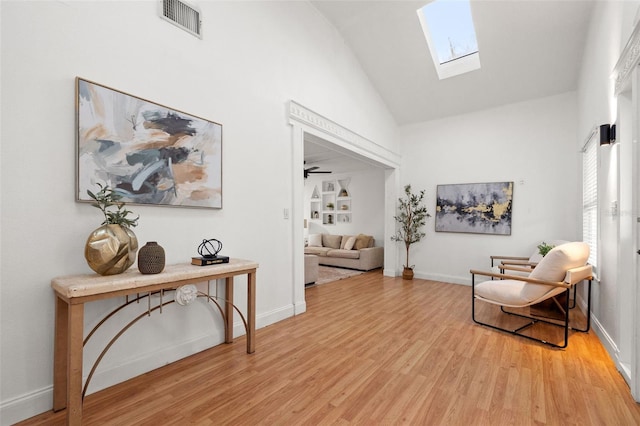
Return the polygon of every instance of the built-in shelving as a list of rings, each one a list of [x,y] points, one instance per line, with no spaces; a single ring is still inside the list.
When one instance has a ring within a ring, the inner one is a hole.
[[[339,180],[325,180],[321,182],[320,192],[317,186],[315,186],[310,199],[310,220],[315,220],[320,221],[324,225],[333,225],[337,223],[350,223],[352,220],[352,212],[351,195],[348,189],[349,179],[343,179]]]

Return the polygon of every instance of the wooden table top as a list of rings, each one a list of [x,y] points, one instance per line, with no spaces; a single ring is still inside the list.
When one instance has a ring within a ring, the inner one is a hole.
[[[233,275],[258,268],[259,264],[254,261],[232,258],[228,263],[203,266],[198,266],[187,263],[168,265],[160,274],[141,274],[137,268],[133,267],[121,274],[104,276],[93,273],[57,277],[51,280],[51,287],[61,296],[67,299],[99,295],[126,290],[130,290],[168,283],[202,279],[215,276]]]

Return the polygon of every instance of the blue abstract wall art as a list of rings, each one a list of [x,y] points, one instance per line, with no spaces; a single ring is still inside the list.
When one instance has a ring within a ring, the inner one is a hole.
[[[455,184],[437,185],[437,200],[435,226],[437,232],[480,233],[484,234],[511,235],[513,188],[513,182],[499,182],[495,183]]]

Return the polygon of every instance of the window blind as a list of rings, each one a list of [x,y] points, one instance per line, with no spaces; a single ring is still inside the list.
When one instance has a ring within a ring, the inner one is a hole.
[[[588,260],[595,270],[597,269],[598,249],[598,195],[597,156],[597,132],[594,132],[585,145],[583,151],[583,241],[589,245],[590,249],[590,255]]]

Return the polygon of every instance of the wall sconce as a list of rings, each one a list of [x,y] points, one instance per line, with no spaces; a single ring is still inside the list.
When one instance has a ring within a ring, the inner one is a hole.
[[[600,126],[600,145],[608,145],[616,141],[616,125],[604,124]]]

